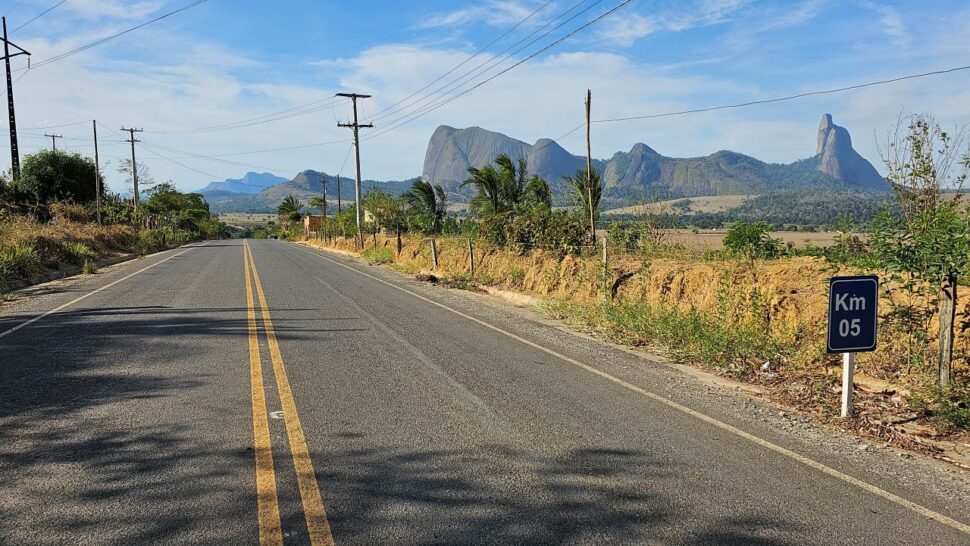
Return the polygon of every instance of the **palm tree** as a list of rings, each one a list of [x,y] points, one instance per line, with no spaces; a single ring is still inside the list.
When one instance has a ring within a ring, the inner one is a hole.
[[[481,169],[473,168],[468,169],[470,178],[463,182],[461,186],[472,185],[475,190],[475,194],[469,202],[470,208],[476,214],[486,216],[500,214],[508,210],[504,199],[503,182],[501,175],[489,164]]]
[[[443,219],[447,211],[447,197],[445,192],[439,184],[433,185],[425,180],[416,180],[404,197],[409,206],[416,210],[421,215],[431,221],[431,233],[436,234],[440,232]]]
[[[302,216],[301,210],[305,205],[294,196],[290,195],[285,197],[277,209],[278,217],[289,227],[290,223],[301,220]]]
[[[551,209],[552,203],[552,196],[550,187],[548,183],[537,175],[533,175],[526,188],[524,201],[535,207],[545,207]]]
[[[585,221],[590,218],[590,211],[592,208],[593,213],[592,217],[594,222],[598,221],[600,213],[600,205],[602,194],[602,188],[600,174],[594,169],[588,178],[586,168],[577,171],[575,177],[565,176],[564,179],[573,189],[573,195]],[[590,197],[592,197],[592,206],[590,203]]]

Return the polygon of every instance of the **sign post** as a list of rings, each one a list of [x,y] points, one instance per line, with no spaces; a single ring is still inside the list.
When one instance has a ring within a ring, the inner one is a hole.
[[[841,417],[849,417],[852,411],[853,381],[855,362],[855,353],[874,351],[877,345],[878,291],[879,279],[875,276],[849,276],[845,277],[834,277],[830,280],[827,343],[827,353],[843,353],[843,371]]]

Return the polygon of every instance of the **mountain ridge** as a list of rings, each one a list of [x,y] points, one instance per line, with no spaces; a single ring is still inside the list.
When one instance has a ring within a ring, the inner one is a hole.
[[[617,152],[608,160],[592,159],[593,167],[603,176],[605,200],[617,203],[643,192],[665,197],[694,197],[708,195],[747,194],[783,190],[843,189],[870,191],[886,190],[884,181],[873,166],[853,149],[848,130],[835,124],[828,113],[821,117],[814,156],[787,164],[772,164],[729,150],[722,150],[703,157],[677,158],[664,156],[646,144],[637,142],[628,152]],[[513,159],[528,158],[530,174],[537,174],[549,182],[555,195],[567,192],[561,179],[585,167],[585,157],[573,155],[550,139],[540,139],[532,146],[506,135],[476,127],[461,129],[442,125],[435,130],[427,148],[422,175],[424,179],[440,184],[457,198],[467,197],[468,190],[460,185],[467,177],[467,168],[489,165],[499,153],[508,153]]]

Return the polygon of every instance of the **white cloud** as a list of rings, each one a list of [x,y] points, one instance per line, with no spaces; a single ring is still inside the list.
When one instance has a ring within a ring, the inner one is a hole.
[[[863,5],[880,15],[880,23],[884,33],[892,39],[895,45],[902,47],[908,47],[910,43],[910,38],[900,12],[893,6],[871,2],[867,2]]]
[[[749,4],[749,0],[696,0],[692,2],[677,4],[677,10],[651,10],[651,14],[645,15],[632,11],[619,13],[605,21],[596,33],[600,40],[626,47],[632,46],[637,40],[658,32],[668,31],[677,32],[724,23],[728,21]]]
[[[535,1],[525,2],[510,0],[488,0],[482,4],[449,12],[433,14],[427,16],[416,24],[416,28],[427,29],[467,25],[476,22],[483,22],[492,26],[512,25],[522,20],[538,8],[541,4]]]
[[[92,19],[104,17],[131,20],[143,19],[159,10],[163,3],[158,1],[124,2],[117,0],[69,0],[64,7],[83,17]]]

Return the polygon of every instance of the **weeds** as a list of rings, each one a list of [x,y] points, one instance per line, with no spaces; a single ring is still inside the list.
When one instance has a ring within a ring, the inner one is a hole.
[[[93,250],[83,243],[69,241],[61,243],[61,251],[69,263],[76,265],[82,266],[96,258],[96,254]]]
[[[915,393],[909,401],[911,408],[924,411],[943,431],[952,431],[955,427],[970,431],[970,385],[956,383],[947,388],[942,388],[936,385],[932,385],[923,392]]]
[[[370,248],[363,251],[362,256],[370,265],[379,265],[391,263],[394,258],[393,252],[390,248],[382,247],[378,247],[376,248]]]
[[[42,264],[40,255],[34,247],[25,244],[21,244],[13,247],[0,248],[0,271],[5,271],[23,278],[29,278],[40,271]]]
[[[95,261],[89,259],[84,262],[82,266],[82,273],[88,275],[92,275],[98,272],[98,267]]]

